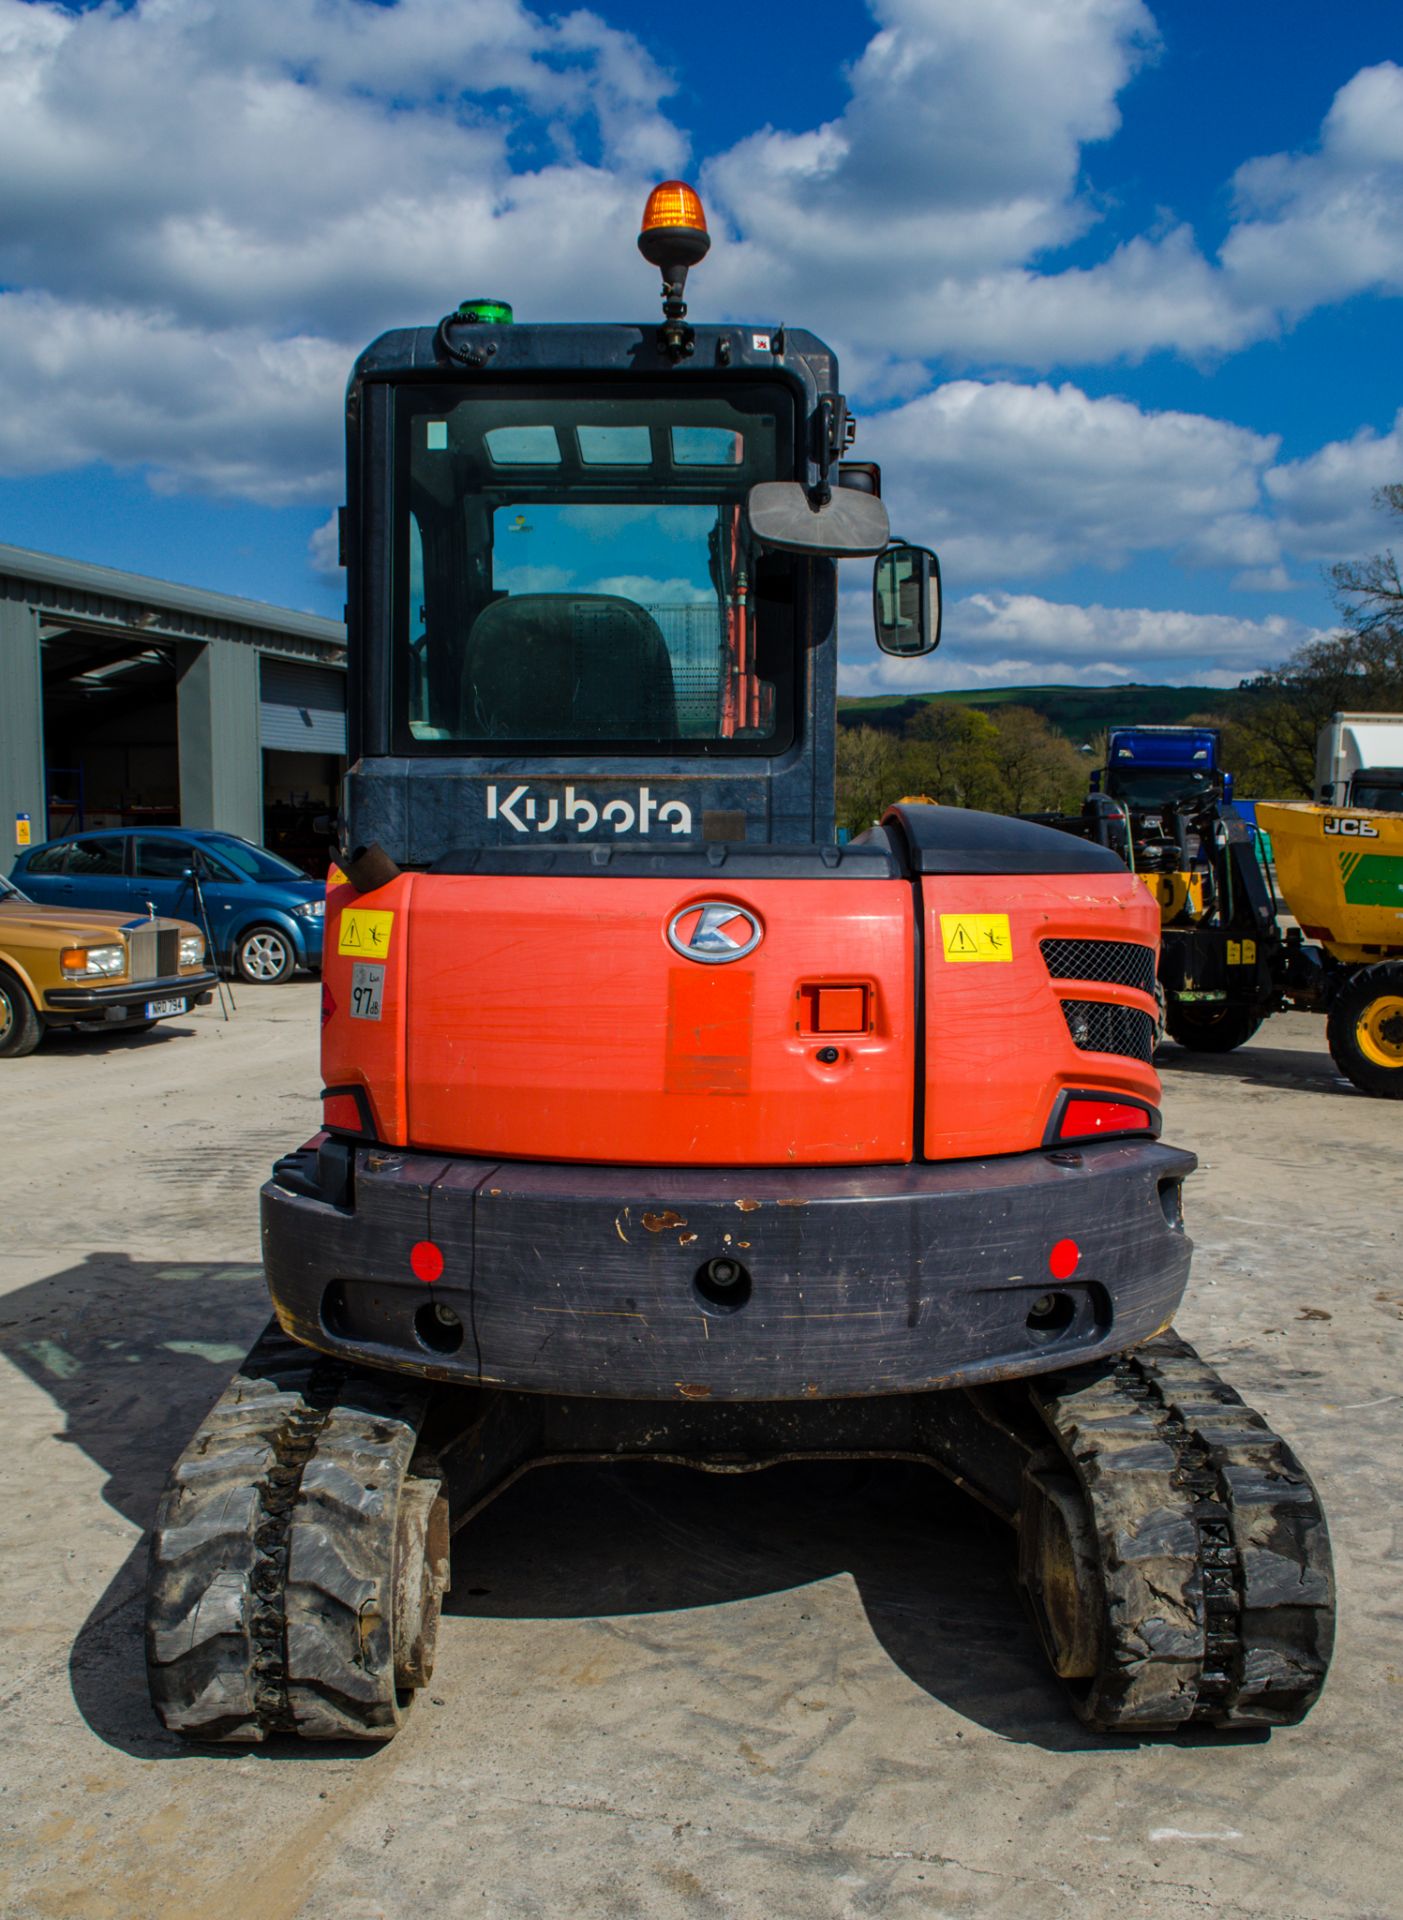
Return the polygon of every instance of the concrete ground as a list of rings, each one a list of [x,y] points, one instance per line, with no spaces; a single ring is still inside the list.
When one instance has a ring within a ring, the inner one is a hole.
[[[1330,1513],[1341,1584],[1341,1642],[1326,1695],[1305,1726],[1260,1740],[1212,1737],[1151,1744],[1087,1735],[1065,1710],[1009,1588],[999,1540],[943,1485],[910,1469],[793,1468],[735,1481],[652,1467],[556,1469],[528,1477],[460,1538],[432,1693],[386,1749],[190,1750],[162,1732],[145,1700],[140,1637],[144,1536],[164,1473],[266,1317],[256,1260],[256,1191],[273,1157],[316,1127],[316,985],[243,991],[233,1025],[210,1009],[142,1038],[65,1039],[0,1068],[1,1335],[5,1356],[0,1672],[0,1911],[91,1920],[401,1920],[401,1916],[634,1917],[1008,1916],[1014,1920],[1209,1914],[1299,1920],[1403,1914],[1399,1773],[1403,1285],[1399,1107],[1360,1096],[1334,1074],[1319,1020],[1281,1016],[1237,1056],[1164,1055],[1166,1133],[1202,1156],[1189,1201],[1195,1278],[1179,1324],[1303,1453]]]

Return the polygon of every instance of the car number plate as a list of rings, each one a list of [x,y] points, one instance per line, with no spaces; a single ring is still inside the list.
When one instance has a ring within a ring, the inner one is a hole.
[[[357,962],[353,964],[350,1003],[351,1018],[380,1022],[385,968],[383,964]]]
[[[188,1000],[183,997],[147,1001],[145,1008],[145,1018],[152,1019],[182,1014],[188,1010]]]

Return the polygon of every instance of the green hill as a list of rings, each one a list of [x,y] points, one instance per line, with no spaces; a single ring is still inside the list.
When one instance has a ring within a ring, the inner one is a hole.
[[[1254,696],[1245,690],[1135,684],[1100,687],[1060,685],[930,692],[923,694],[839,698],[839,723],[848,726],[866,725],[901,732],[911,717],[929,702],[949,702],[985,709],[1006,705],[1028,707],[1042,714],[1050,724],[1079,747],[1098,732],[1115,726],[1139,724],[1156,725],[1180,724],[1210,716],[1225,719],[1238,718]]]

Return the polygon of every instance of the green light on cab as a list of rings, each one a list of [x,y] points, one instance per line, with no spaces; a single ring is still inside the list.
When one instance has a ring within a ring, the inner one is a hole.
[[[498,300],[477,298],[463,301],[457,310],[457,318],[473,324],[510,325],[515,321],[511,304]]]

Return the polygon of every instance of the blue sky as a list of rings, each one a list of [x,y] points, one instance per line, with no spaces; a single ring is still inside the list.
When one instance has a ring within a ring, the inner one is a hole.
[[[1332,624],[1323,568],[1389,541],[1371,493],[1403,475],[1403,394],[1396,370],[1403,290],[1403,11],[1394,0],[1230,0],[1057,0],[820,0],[805,11],[685,12],[630,1],[550,14],[513,0],[182,0],[79,7],[0,0],[0,540],[336,614],[343,598],[328,531],[339,488],[340,393],[354,352],[383,326],[432,320],[467,292],[512,298],[521,319],[652,318],[656,290],[632,243],[647,186],[677,172],[702,187],[716,242],[689,289],[697,317],[786,318],[832,340],[900,531],[940,547],[947,578],[947,640],[935,662],[887,662],[873,651],[858,574],[845,598],[842,683],[851,691],[1075,680],[1232,683]]]

